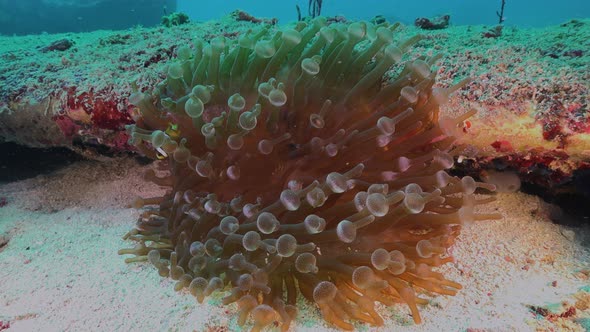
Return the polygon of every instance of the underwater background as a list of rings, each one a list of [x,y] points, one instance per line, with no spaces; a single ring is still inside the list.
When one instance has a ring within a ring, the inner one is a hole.
[[[319,0],[278,1],[124,0],[0,0],[0,331],[340,331],[451,331],[464,332],[519,331],[590,331],[590,0],[385,1]]]
[[[397,21],[407,24],[412,23],[417,16],[428,17],[446,14],[451,15],[453,24],[462,25],[491,24],[497,23],[495,12],[501,7],[501,1],[484,0],[480,1],[460,0],[438,1],[390,1],[370,0],[362,1],[344,0],[342,1],[322,1],[322,14],[329,16],[342,15],[350,19],[363,20],[369,20],[377,15],[381,15],[390,21]],[[578,18],[584,18],[590,16],[590,6],[586,0],[569,0],[557,2],[549,0],[516,0],[507,2],[505,12],[506,24],[524,27],[538,27],[557,24],[569,19]],[[223,15],[237,8],[242,9],[257,16],[278,18],[280,23],[285,23],[297,19],[295,4],[305,11],[309,1],[245,1],[235,0],[215,2],[204,1],[178,0],[177,5],[179,10],[185,12],[195,20],[203,21]]]
[[[79,0],[75,1],[51,0],[26,0],[20,1],[0,0],[0,33],[5,35],[18,34],[90,31],[104,29],[123,29],[138,25],[153,26],[159,23],[162,16],[175,11],[186,13],[194,21],[206,21],[223,16],[237,9],[241,9],[256,16],[277,18],[282,25],[297,19],[296,5],[301,8],[305,17],[307,13],[308,1],[250,1],[232,0],[228,1],[160,0]],[[385,1],[375,0],[357,1],[322,1],[322,14],[329,16],[341,15],[350,19],[368,20],[380,14],[389,21],[398,21],[405,24],[412,23],[416,17],[429,17],[446,14],[451,16],[453,25],[461,25],[496,24],[498,19],[495,13],[500,9],[501,1],[477,1],[463,0],[441,1]],[[569,19],[590,17],[590,6],[586,0],[568,0],[556,2],[551,0],[514,0],[508,2],[505,15],[507,25],[523,27],[540,27],[558,24]]]

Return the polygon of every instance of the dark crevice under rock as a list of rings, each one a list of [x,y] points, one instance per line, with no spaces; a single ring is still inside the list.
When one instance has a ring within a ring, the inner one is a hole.
[[[72,163],[84,159],[80,155],[66,148],[33,148],[20,145],[10,142],[0,143],[0,154],[3,156],[0,159],[0,183],[6,183],[34,177],[43,174],[47,174],[66,166]]]
[[[538,196],[546,202],[555,205],[561,209],[551,210],[549,216],[552,221],[558,224],[575,227],[585,225],[590,225],[590,170],[576,170],[570,181],[550,189],[524,182],[521,187],[521,191],[525,193]]]
[[[492,169],[499,171],[509,171],[516,172],[519,176],[521,180],[521,186],[520,191],[528,194],[537,196],[547,203],[554,205],[557,209],[551,209],[549,218],[554,222],[558,224],[575,227],[585,225],[590,225],[590,169],[582,169],[574,171],[571,177],[565,178],[561,183],[557,183],[549,187],[531,182],[530,179],[535,180],[538,175],[536,177],[529,174],[524,176],[513,169],[496,163],[491,163],[487,166],[493,165]],[[462,163],[455,163],[455,166],[451,169],[450,174],[456,176],[471,176],[481,181],[480,174],[487,167],[472,160],[467,160]]]
[[[0,154],[3,156],[0,159],[0,184],[8,183],[35,177],[39,175],[49,174],[73,163],[87,159],[101,161],[116,157],[127,157],[132,158],[140,165],[147,165],[154,161],[148,158],[137,154],[133,152],[126,152],[114,151],[109,147],[102,145],[90,145],[80,142],[74,141],[72,145],[72,149],[64,147],[42,148],[37,148],[29,147],[10,142],[4,142],[0,143]]]

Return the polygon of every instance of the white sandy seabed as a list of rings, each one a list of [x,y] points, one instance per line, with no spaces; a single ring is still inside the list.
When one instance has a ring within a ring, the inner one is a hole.
[[[150,196],[162,193],[162,189],[146,183],[141,179],[141,173],[147,166],[139,166],[129,160],[119,160],[112,163],[79,162],[52,174],[0,186],[0,200],[7,199],[7,204],[0,208],[0,251],[0,321],[11,324],[8,331],[239,331],[236,321],[236,305],[221,306],[221,294],[209,298],[200,306],[189,293],[177,294],[173,289],[174,281],[159,277],[156,270],[146,263],[126,264],[116,250],[134,245],[121,238],[135,223],[139,212],[125,207],[136,195]],[[548,219],[548,206],[535,197],[519,193],[497,195],[497,201],[484,207],[486,211],[501,212],[504,216],[503,220],[466,225],[452,252],[457,262],[441,268],[448,278],[461,283],[464,288],[454,297],[436,296],[421,311],[424,323],[414,326],[408,309],[402,305],[379,309],[387,325],[379,328],[357,325],[359,331],[583,331],[589,327],[590,315],[588,230],[572,229],[554,224]],[[298,320],[291,326],[292,331],[331,331],[322,320],[316,307],[301,300]],[[554,317],[535,314],[529,306],[543,307],[554,313]],[[563,318],[555,317],[573,306],[577,309],[574,316]]]

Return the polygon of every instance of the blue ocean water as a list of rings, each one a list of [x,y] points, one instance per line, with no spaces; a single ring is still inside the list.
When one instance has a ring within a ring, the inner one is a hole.
[[[78,32],[100,30],[117,30],[124,29],[139,25],[146,26],[154,26],[160,24],[161,17],[167,13],[176,10],[176,0],[0,0],[0,35],[17,35],[49,33]]]
[[[243,10],[257,17],[277,18],[280,24],[284,24],[297,19],[296,4],[300,7],[302,16],[307,16],[309,1],[303,0],[281,1],[260,0],[254,1],[235,0],[213,1],[191,0],[0,0],[0,34],[7,35],[90,31],[105,29],[123,29],[139,25],[146,26],[158,25],[162,16],[174,11],[184,12],[194,21],[205,21],[219,18],[228,14],[237,9]],[[448,1],[430,0],[416,1],[372,0],[357,1],[347,0],[323,0],[321,14],[325,16],[333,16],[342,15],[349,19],[361,19],[368,20],[379,14],[388,20],[410,24],[418,17],[430,17],[442,14],[450,14],[452,25],[472,25],[479,24],[490,25],[499,23],[496,13],[500,8],[503,0],[452,0]],[[590,17],[590,0],[585,0],[505,0],[504,25],[524,27],[538,27],[559,24],[571,19]]]
[[[361,1],[345,0],[324,0],[322,4],[322,15],[329,16],[342,15],[350,19],[370,19],[377,15],[382,15],[390,21],[399,21],[403,23],[411,23],[418,17],[428,17],[444,14],[451,14],[451,23],[459,25],[484,24],[495,24],[499,21],[495,12],[500,9],[502,0],[449,0],[445,1],[435,0],[409,1],[385,0],[365,0]],[[579,18],[590,17],[590,0],[565,0],[561,1],[545,0],[506,0],[505,11],[506,24],[527,27],[537,27],[558,24],[573,18]],[[303,14],[307,13],[308,1],[304,0],[284,1],[270,1],[266,0],[252,1],[234,0],[212,1],[178,0],[177,5],[178,10],[187,13],[193,20],[207,20],[218,17],[238,8],[246,11],[254,16],[275,17],[284,23],[297,19],[295,5],[299,5]]]

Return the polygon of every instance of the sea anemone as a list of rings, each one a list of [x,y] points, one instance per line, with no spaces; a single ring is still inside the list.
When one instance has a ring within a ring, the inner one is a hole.
[[[384,321],[374,308],[377,301],[389,306],[397,302],[407,304],[416,323],[422,322],[417,305],[428,303],[415,292],[453,295],[462,287],[431,268],[453,261],[447,250],[454,242],[463,223],[499,217],[474,213],[474,206],[490,200],[474,198],[477,187],[493,190],[493,185],[451,176],[445,171],[453,166],[454,143],[463,133],[463,121],[475,112],[456,118],[439,117],[439,105],[446,101],[450,93],[468,84],[467,79],[449,88],[433,88],[436,73],[430,69],[439,57],[423,57],[402,63],[404,52],[422,37],[418,36],[394,44],[394,27],[377,26],[364,22],[327,25],[322,17],[276,32],[269,39],[267,29],[245,33],[236,41],[218,37],[179,48],[177,59],[168,66],[167,78],[150,92],[134,91],[128,100],[139,109],[128,129],[131,143],[147,156],[164,161],[170,170],[164,175],[149,170],[144,178],[170,189],[165,196],[139,199],[132,206],[146,207],[135,228],[124,237],[139,242],[135,248],[120,250],[119,254],[135,254],[125,262],[150,261],[162,276],[177,280],[176,291],[187,289],[200,302],[216,291],[226,292],[223,304],[237,303],[240,327],[251,317],[255,332],[276,321],[284,331],[297,316],[297,295],[317,304],[326,322],[349,331],[354,320],[378,326]],[[397,68],[397,77],[390,69]]]

